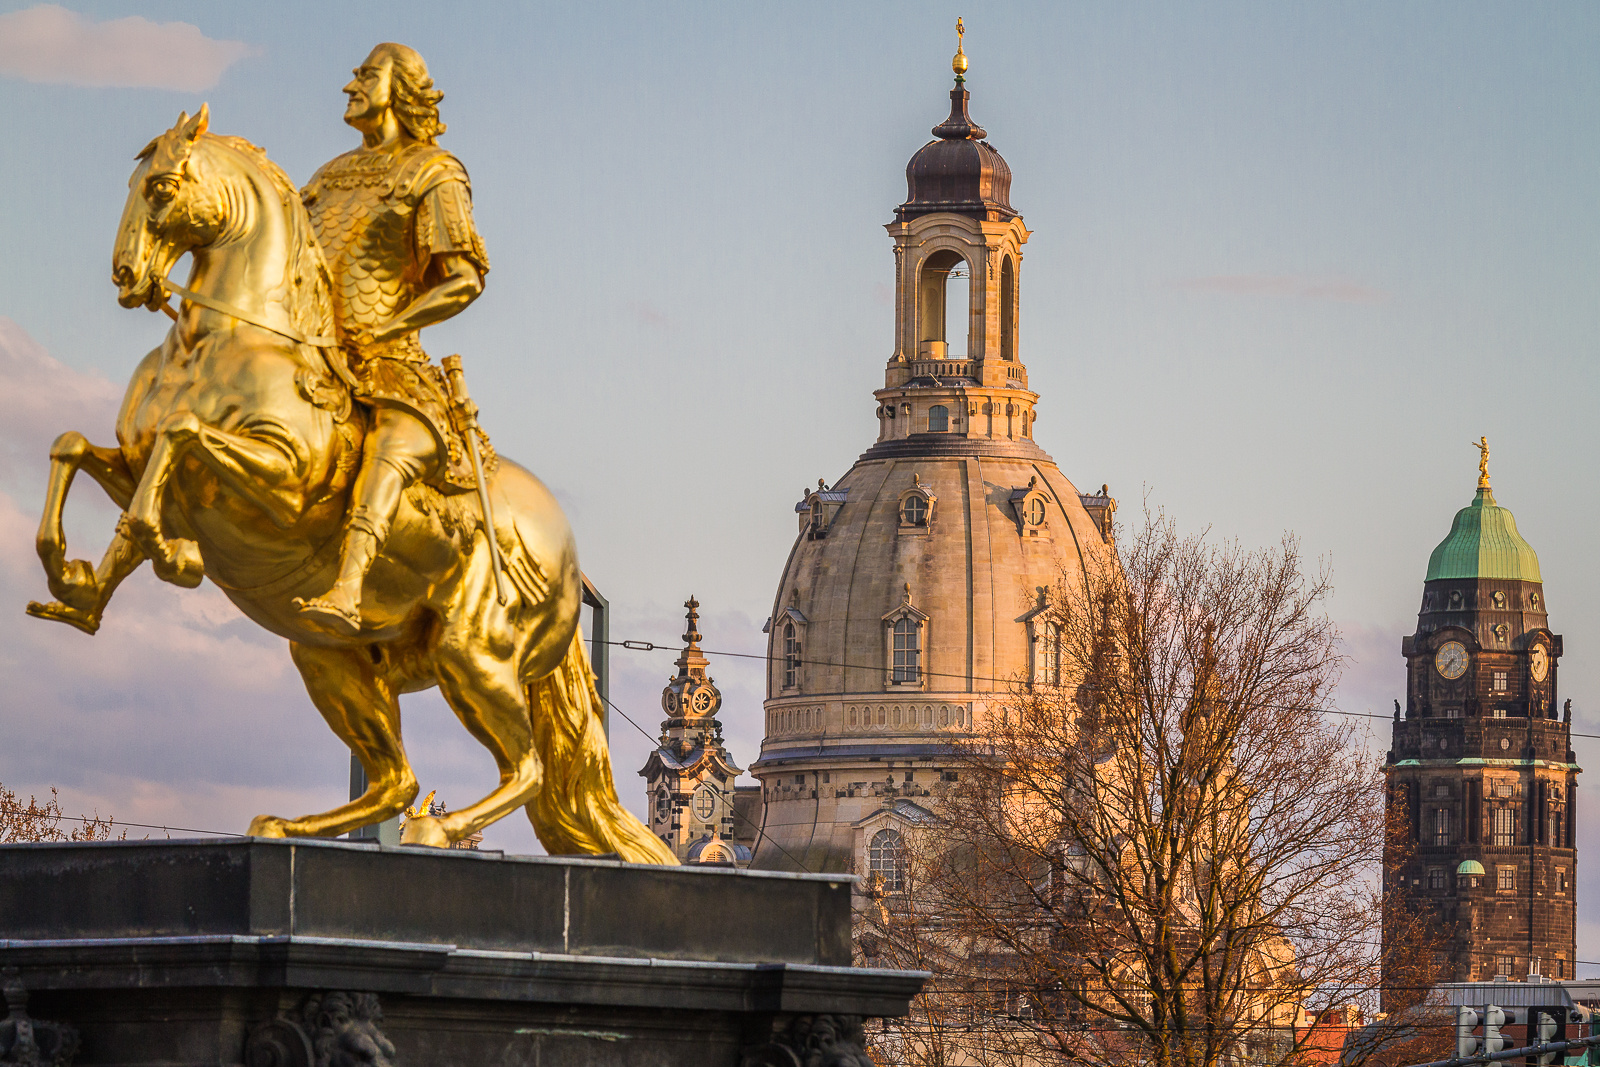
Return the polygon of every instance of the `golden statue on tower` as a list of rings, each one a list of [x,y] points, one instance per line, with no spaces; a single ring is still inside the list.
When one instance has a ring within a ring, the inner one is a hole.
[[[189,588],[210,577],[249,618],[286,638],[314,705],[367,769],[366,793],[332,811],[294,818],[258,815],[248,833],[263,836],[333,836],[398,815],[419,791],[401,737],[399,694],[437,685],[466,727],[489,748],[500,770],[497,788],[459,811],[407,820],[404,841],[447,846],[523,806],[549,853],[617,853],[627,861],[673,863],[675,857],[617,800],[594,680],[578,627],[581,585],[572,533],[556,501],[533,474],[495,455],[478,429],[457,356],[434,366],[419,343],[419,330],[457,314],[481,293],[489,263],[473,223],[468,173],[438,142],[441,96],[415,50],[388,42],[372,50],[348,84],[345,120],[363,134],[361,146],[330,161],[300,192],[260,149],[242,138],[210,134],[208,107],[184,116],[141,151],[116,239],[113,276],[121,305],[167,311],[175,324],[133,374],[118,420],[118,446],[96,446],[74,431],[56,440],[38,544],[53,602],[29,604],[28,613],[95,633],[116,586],[148,558],[158,578]],[[86,472],[124,511],[99,567],[68,557],[61,512],[77,472]],[[186,252],[194,262],[186,286],[166,276]]]

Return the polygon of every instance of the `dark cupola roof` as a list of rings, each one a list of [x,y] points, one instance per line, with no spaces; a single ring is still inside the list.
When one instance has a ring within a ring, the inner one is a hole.
[[[931,130],[936,139],[921,147],[907,165],[908,200],[895,210],[898,221],[938,212],[949,212],[989,221],[1002,221],[1019,215],[1009,204],[1011,170],[998,151],[984,139],[987,132],[973,122],[968,113],[969,94],[964,87],[964,78],[959,73],[951,97],[950,117]]]

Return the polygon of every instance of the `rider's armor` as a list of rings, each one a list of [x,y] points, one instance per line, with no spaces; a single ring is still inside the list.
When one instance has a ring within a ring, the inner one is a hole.
[[[430,481],[447,491],[472,488],[474,480],[459,421],[443,375],[422,349],[416,331],[390,341],[359,346],[353,338],[387,322],[426,290],[425,274],[436,253],[463,254],[486,274],[490,264],[472,219],[469,177],[456,157],[434,145],[415,143],[393,154],[363,147],[334,158],[315,174],[301,193],[331,273],[335,319],[358,389],[358,398],[371,405],[400,408],[420,418],[437,440],[442,469]],[[494,463],[486,440],[480,440],[486,470]]]

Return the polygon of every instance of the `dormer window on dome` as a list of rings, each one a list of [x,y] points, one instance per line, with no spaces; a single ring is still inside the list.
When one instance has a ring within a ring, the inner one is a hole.
[[[902,533],[925,532],[931,525],[937,500],[930,490],[921,483],[920,474],[913,473],[913,483],[899,495],[899,528]]]
[[[1009,499],[1018,527],[1019,534],[1025,538],[1049,536],[1049,517],[1051,498],[1039,485],[1037,476],[1030,478],[1028,487],[1013,489]]]

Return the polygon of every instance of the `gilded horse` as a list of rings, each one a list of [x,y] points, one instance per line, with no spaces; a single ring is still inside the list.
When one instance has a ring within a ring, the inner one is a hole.
[[[259,148],[242,139],[209,134],[205,107],[151,142],[139,155],[113,251],[113,278],[123,307],[167,308],[168,289],[184,296],[171,331],[138,365],[117,418],[117,447],[98,447],[74,431],[56,440],[37,546],[55,602],[29,605],[29,613],[94,633],[116,585],[148,558],[161,579],[191,588],[208,576],[251,620],[286,638],[313,703],[366,769],[370,786],[362,796],[328,812],[296,818],[258,815],[248,829],[257,836],[332,836],[397,815],[419,791],[402,743],[399,695],[437,685],[463,724],[493,754],[501,779],[490,795],[447,815],[409,820],[406,841],[446,846],[523,806],[550,853],[614,853],[634,862],[674,863],[673,854],[617,801],[592,673],[578,629],[581,589],[573,535],[555,499],[534,475],[503,458],[489,481],[496,537],[510,589],[500,602],[484,523],[474,498],[413,486],[363,592],[360,634],[349,639],[317,629],[293,604],[330,585],[366,420],[328,343],[334,325],[327,270],[296,188]],[[74,474],[87,472],[125,512],[99,568],[67,557],[61,514]],[[194,258],[187,288],[170,283],[166,275],[186,252]]]

